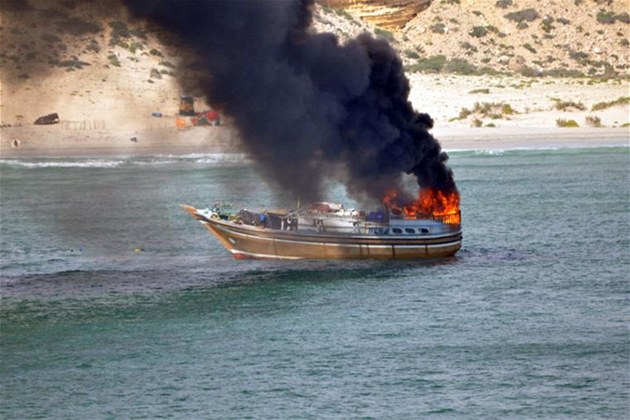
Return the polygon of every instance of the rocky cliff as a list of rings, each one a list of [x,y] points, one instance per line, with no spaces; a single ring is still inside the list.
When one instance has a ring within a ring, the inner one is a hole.
[[[387,37],[400,52],[410,71],[470,74],[499,72],[518,73],[527,76],[627,76],[630,72],[630,19],[627,0],[556,0],[545,2],[534,0],[441,0],[437,1],[405,0],[316,0],[322,7],[322,15],[345,15],[373,26],[377,35]]]
[[[345,10],[349,13],[379,27],[392,30],[398,30],[402,28],[417,16],[431,4],[433,0],[316,0],[319,4],[326,8],[341,9]]]

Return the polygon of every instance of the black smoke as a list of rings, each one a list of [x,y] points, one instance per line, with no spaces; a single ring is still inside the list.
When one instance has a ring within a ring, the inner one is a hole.
[[[447,192],[455,191],[452,172],[445,164],[448,157],[428,131],[434,125],[431,117],[414,111],[408,99],[410,88],[399,57],[386,41],[365,34],[342,45],[335,35],[311,31],[312,0],[215,0],[211,1],[129,0],[127,4],[134,17],[147,20],[172,36],[178,37],[182,45],[193,54],[198,77],[193,82],[196,91],[202,91],[209,103],[219,108],[234,121],[247,152],[258,162],[266,178],[294,197],[301,197],[303,201],[321,199],[328,179],[342,180],[353,197],[361,201],[380,202],[387,191],[398,190],[398,197],[403,197],[402,179],[404,172],[416,175],[420,187],[431,187]]]

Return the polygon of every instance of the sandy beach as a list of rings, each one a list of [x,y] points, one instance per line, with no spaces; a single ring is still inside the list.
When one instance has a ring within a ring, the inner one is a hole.
[[[629,108],[627,103],[592,112],[594,104],[613,101],[628,95],[628,81],[614,81],[593,83],[580,79],[566,79],[475,76],[429,75],[411,74],[409,78],[411,85],[409,100],[418,111],[429,113],[436,122],[432,133],[440,142],[445,150],[502,150],[528,148],[593,147],[602,146],[630,146]],[[219,126],[177,128],[175,124],[177,110],[176,87],[173,92],[160,90],[142,92],[145,98],[141,101],[133,97],[134,92],[88,92],[63,99],[58,97],[48,106],[37,88],[16,90],[2,96],[4,121],[10,121],[6,115],[22,115],[21,121],[0,128],[0,158],[79,157],[158,155],[182,155],[198,153],[232,153],[241,151],[237,133],[229,123]],[[472,114],[461,119],[463,109],[473,110],[476,104],[510,105],[511,113],[488,116]],[[52,125],[33,125],[32,121],[46,109],[59,112],[61,123]],[[580,126],[576,128],[557,127],[557,119],[574,120]],[[560,101],[581,105],[581,110],[570,107],[560,110],[556,106]],[[601,122],[601,128],[587,125],[588,117],[597,117]],[[162,111],[161,118],[152,117],[152,111]]]
[[[59,133],[58,130],[39,127],[12,127],[2,129],[2,147],[0,153],[1,159],[121,156],[182,155],[196,154],[235,153],[241,152],[237,136],[228,128],[195,128],[185,132],[164,129],[144,132],[138,131],[111,133],[105,131],[87,134],[81,131],[69,133]],[[432,132],[446,151],[463,150],[495,150],[629,146],[628,128],[579,128],[575,129],[559,128],[465,128],[435,128]],[[10,142],[18,140],[19,146],[12,146]]]
[[[445,150],[499,150],[532,149],[568,148],[594,147],[629,146],[628,128],[580,128],[574,129],[550,127],[546,128],[508,128],[477,128],[457,129],[449,128],[433,130],[434,136],[438,139]]]
[[[49,126],[22,126],[22,127],[1,128],[2,137],[0,151],[0,158],[79,157],[124,156],[176,155],[219,153],[235,153],[240,151],[238,141],[232,129],[220,127],[205,128],[199,127],[183,131],[165,128],[149,130],[98,130],[94,131],[82,130],[69,131]]]

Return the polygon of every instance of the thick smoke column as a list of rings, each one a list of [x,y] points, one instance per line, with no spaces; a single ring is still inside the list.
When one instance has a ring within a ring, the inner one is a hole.
[[[401,200],[414,200],[403,196],[402,173],[414,173],[420,186],[448,192],[456,191],[452,173],[445,163],[448,158],[438,143],[428,132],[434,123],[428,115],[415,112],[408,100],[409,83],[404,74],[400,58],[386,42],[365,34],[342,45],[333,34],[317,34],[310,31],[312,0],[261,1],[249,0],[178,1],[130,0],[127,5],[136,17],[146,19],[179,38],[191,50],[207,77],[200,77],[196,86],[205,93],[207,101],[232,118],[250,155],[259,163],[266,177],[276,183],[281,189],[305,200],[320,200],[326,179],[342,180],[353,197],[361,201],[380,202],[387,191],[396,190]]]

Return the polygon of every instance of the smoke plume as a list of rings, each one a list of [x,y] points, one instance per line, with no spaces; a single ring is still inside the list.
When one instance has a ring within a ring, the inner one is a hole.
[[[236,125],[245,148],[260,166],[265,177],[281,189],[305,201],[322,199],[326,180],[341,180],[352,197],[363,202],[380,203],[387,191],[396,190],[401,200],[414,200],[403,192],[402,177],[405,172],[416,175],[419,186],[449,192],[456,190],[451,171],[445,164],[448,157],[428,131],[434,123],[428,115],[416,112],[408,100],[410,88],[399,57],[386,41],[364,34],[342,45],[334,34],[314,33],[310,27],[312,16],[312,0],[257,1],[253,0],[174,1],[170,0],[129,0],[127,4],[134,17],[148,20],[171,35],[175,35],[195,56],[196,66],[204,76],[195,79],[195,88],[203,92],[208,103],[221,109]]]

